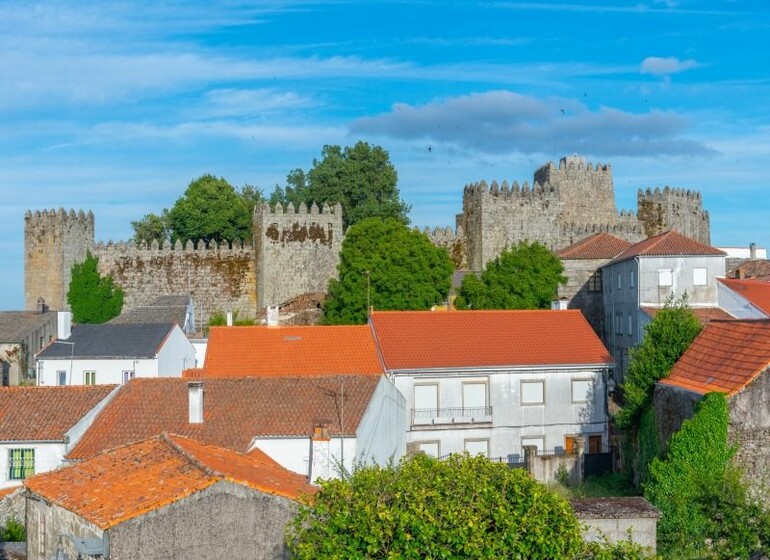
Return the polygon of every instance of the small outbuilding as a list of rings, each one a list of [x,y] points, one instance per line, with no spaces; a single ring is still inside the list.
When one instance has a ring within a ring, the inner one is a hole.
[[[645,547],[654,553],[656,549],[657,521],[660,517],[660,512],[643,497],[613,497],[611,498],[588,498],[571,501],[571,505],[579,521],[584,524],[583,537],[587,542],[600,541],[606,539],[610,542],[630,541]]]

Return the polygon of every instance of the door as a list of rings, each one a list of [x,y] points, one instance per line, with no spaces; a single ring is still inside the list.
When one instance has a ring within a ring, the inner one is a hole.
[[[588,439],[589,449],[589,453],[593,454],[602,452],[602,435],[591,435]]]
[[[564,446],[566,454],[575,454],[578,452],[577,447],[576,436],[565,436],[565,446]]]

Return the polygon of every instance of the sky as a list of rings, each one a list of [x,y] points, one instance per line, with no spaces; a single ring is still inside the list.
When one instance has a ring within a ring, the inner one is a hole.
[[[325,144],[352,145],[360,139],[386,148],[398,171],[401,197],[413,207],[409,215],[414,226],[450,226],[462,208],[462,186],[481,180],[531,181],[538,166],[576,152],[592,162],[612,163],[618,209],[635,209],[637,188],[668,186],[699,190],[711,218],[712,245],[721,246],[770,246],[770,173],[770,5],[764,0],[671,0],[571,2],[462,1],[440,0],[388,2],[304,1],[26,1],[2,0],[0,12],[0,309],[23,309],[23,227],[25,210],[63,207],[94,211],[97,240],[128,240],[132,235],[131,221],[173,205],[190,182],[206,172],[223,177],[235,186],[256,185],[268,194],[295,168],[309,169]]]

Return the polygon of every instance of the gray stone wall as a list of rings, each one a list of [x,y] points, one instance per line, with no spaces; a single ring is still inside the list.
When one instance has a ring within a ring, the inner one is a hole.
[[[15,491],[0,498],[0,526],[4,526],[9,519],[14,519],[25,524],[26,516],[25,497],[23,488],[20,487]]]
[[[114,560],[135,560],[153,558],[168,560],[187,560],[195,558],[226,558],[230,560],[245,560],[282,559],[288,557],[285,547],[285,525],[295,515],[295,503],[287,499],[254,491],[243,486],[226,482],[219,482],[203,491],[137,518],[122,523],[110,529],[110,557]]]
[[[34,494],[28,494],[26,501],[27,552],[29,560],[47,560],[55,557],[59,543],[71,559],[78,558],[78,553],[70,539],[66,538],[60,539],[59,535],[68,535],[74,538],[87,539],[103,539],[103,531],[97,527],[71,512],[54,504],[49,504]]]
[[[658,440],[661,450],[665,450],[672,435],[679,430],[684,420],[692,417],[697,403],[700,399],[701,395],[672,386],[660,384],[656,384],[654,391],[652,405],[654,410],[658,432]]]
[[[581,310],[586,319],[600,338],[604,336],[604,316],[603,297],[600,267],[607,263],[608,259],[561,259],[564,267],[564,273],[568,280],[566,285],[559,287],[558,298],[566,298],[570,300],[569,308]],[[594,274],[599,274],[599,282],[588,282]]]
[[[608,542],[617,543],[630,540],[634,543],[649,549],[651,553],[655,553],[657,542],[657,518],[609,518],[605,519],[589,518],[582,518],[578,516],[579,521],[584,524],[582,532],[583,540],[587,542],[603,541],[607,538]]]
[[[256,288],[258,308],[279,304],[299,294],[315,292],[326,292],[329,279],[336,278],[343,235],[342,208],[339,203],[333,208],[325,204],[320,211],[314,202],[309,209],[302,203],[297,209],[290,203],[285,210],[279,203],[273,209],[266,205],[259,206],[255,209],[254,222],[254,239],[257,276]]]
[[[27,211],[25,215],[25,226],[24,230],[25,242],[24,248],[25,268],[25,310],[36,310],[38,298],[42,297],[51,309],[59,310],[68,309],[66,295],[69,285],[72,264],[85,260],[86,252],[94,243],[94,215],[89,211],[86,215],[82,210],[77,213],[73,210],[67,212],[61,208],[59,210]]]
[[[137,247],[134,243],[100,244],[93,247],[93,254],[99,258],[99,269],[102,274],[109,274],[125,291],[124,310],[149,302],[161,295],[191,294],[196,310],[197,329],[207,324],[209,317],[215,312],[238,311],[240,318],[253,318],[257,313],[256,274],[253,248],[248,244],[242,245],[238,240],[232,244],[211,242],[207,248],[200,240],[196,245],[188,241],[184,246],[179,242],[173,246],[167,244],[161,248],[155,243],[150,247]]]
[[[702,194],[696,191],[673,188],[667,186],[662,189],[657,188],[653,189],[639,190],[637,194],[638,218],[643,225],[647,236],[657,235],[671,228],[686,236],[710,245],[710,220],[709,213],[702,208]]]

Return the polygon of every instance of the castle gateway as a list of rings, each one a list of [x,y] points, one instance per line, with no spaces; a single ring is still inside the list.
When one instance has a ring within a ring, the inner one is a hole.
[[[204,325],[212,313],[229,310],[238,311],[241,317],[252,317],[266,305],[275,305],[306,292],[325,292],[330,278],[336,277],[342,238],[342,206],[289,206],[285,208],[262,205],[254,210],[254,239],[221,244],[196,242],[143,246],[130,243],[95,243],[93,213],[58,210],[27,212],[25,216],[25,309],[35,309],[41,296],[52,309],[65,309],[72,264],[83,261],[88,250],[98,257],[101,274],[110,274],[125,291],[125,309],[148,303],[159,295],[192,294],[197,315]],[[709,218],[698,192],[671,188],[637,191],[637,211],[617,211],[610,165],[586,163],[583,157],[571,156],[544,165],[535,172],[533,184],[483,182],[466,185],[463,196],[463,212],[457,216],[456,230],[439,228],[426,232],[437,245],[447,247],[458,269],[480,270],[506,247],[526,239],[540,242],[556,251],[593,233],[604,231],[633,243],[671,228],[706,244],[710,243]]]

